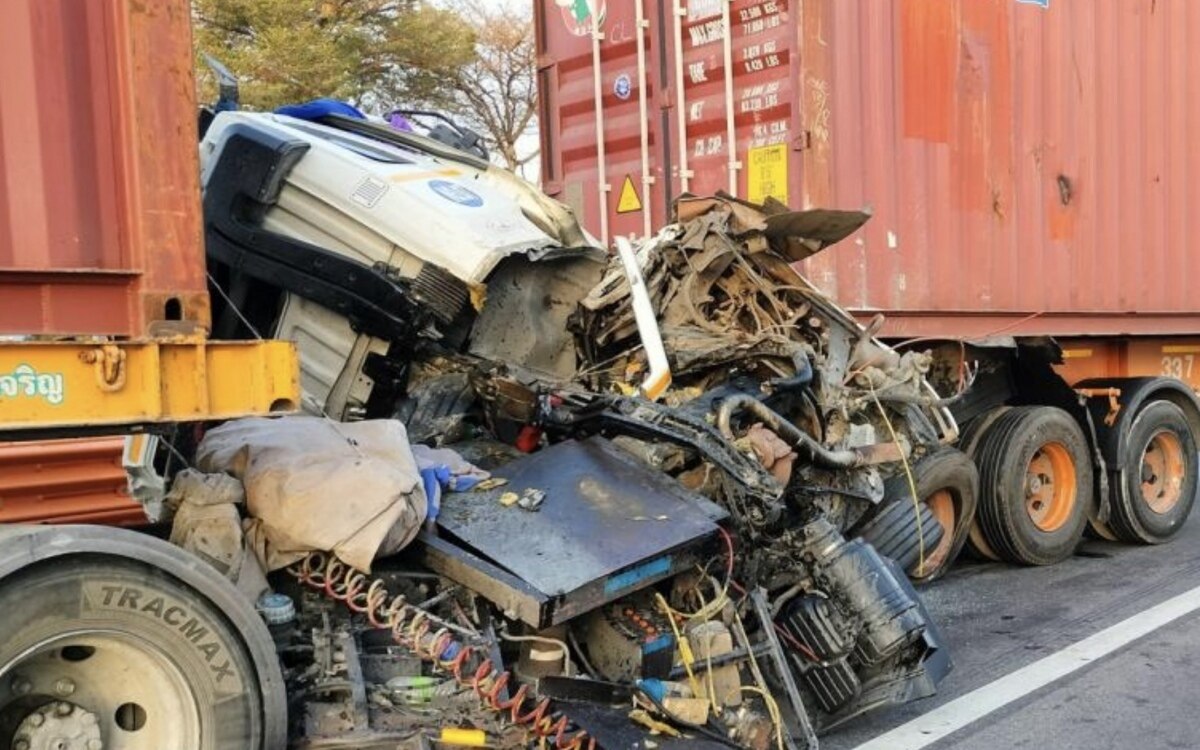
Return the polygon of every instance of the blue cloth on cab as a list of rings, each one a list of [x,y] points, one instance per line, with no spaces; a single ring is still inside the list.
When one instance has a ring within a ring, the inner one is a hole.
[[[365,115],[358,109],[347,103],[328,98],[319,98],[304,103],[284,105],[274,110],[274,113],[310,121],[314,121],[328,115],[340,115],[357,119],[366,119]]]

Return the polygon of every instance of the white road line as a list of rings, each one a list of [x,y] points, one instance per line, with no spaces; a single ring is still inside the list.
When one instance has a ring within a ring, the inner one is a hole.
[[[939,707],[911,721],[874,738],[853,750],[917,750],[924,748],[1019,699],[1074,672],[1136,640],[1190,613],[1200,610],[1200,586],[1161,603]]]

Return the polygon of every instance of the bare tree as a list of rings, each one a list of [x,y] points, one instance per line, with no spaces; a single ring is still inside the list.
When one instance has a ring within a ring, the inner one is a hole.
[[[220,59],[242,80],[242,103],[254,108],[269,109],[282,104],[322,96],[346,100],[378,114],[392,107],[424,108],[446,111],[481,134],[499,163],[518,173],[538,155],[534,126],[537,108],[536,55],[532,29],[532,4],[527,0],[192,0],[196,32],[197,60],[204,51]],[[211,99],[215,85],[203,64],[199,64],[201,98]]]
[[[537,139],[528,137],[534,128],[537,111],[536,54],[532,25],[532,4],[525,0],[451,0],[447,3],[474,29],[476,59],[458,69],[450,81],[450,98],[444,104],[484,136],[493,152],[508,169],[517,171],[538,156]]]

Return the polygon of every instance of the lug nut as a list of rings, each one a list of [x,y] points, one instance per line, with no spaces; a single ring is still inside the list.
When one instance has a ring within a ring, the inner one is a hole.
[[[92,738],[87,741],[87,750],[102,750],[103,746],[102,740],[98,738]]]
[[[27,721],[35,727],[39,727],[45,722],[45,717],[41,712],[31,714],[27,717]]]
[[[22,677],[14,677],[11,683],[11,687],[14,693],[21,695],[28,694],[32,689],[32,685],[30,681]]]
[[[13,750],[30,750],[31,746],[28,740],[22,738],[14,741],[12,746]]]
[[[69,716],[73,711],[73,705],[66,702],[58,702],[55,706],[56,713],[60,716]]]
[[[73,694],[76,688],[75,684],[70,679],[62,678],[57,680],[54,687],[56,693],[64,697]]]

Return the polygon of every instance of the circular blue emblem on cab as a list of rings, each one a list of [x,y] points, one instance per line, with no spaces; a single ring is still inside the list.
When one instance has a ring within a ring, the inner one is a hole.
[[[452,202],[469,207],[481,207],[484,203],[482,197],[469,189],[455,183],[443,180],[431,180],[428,184],[431,189],[440,196]]]

